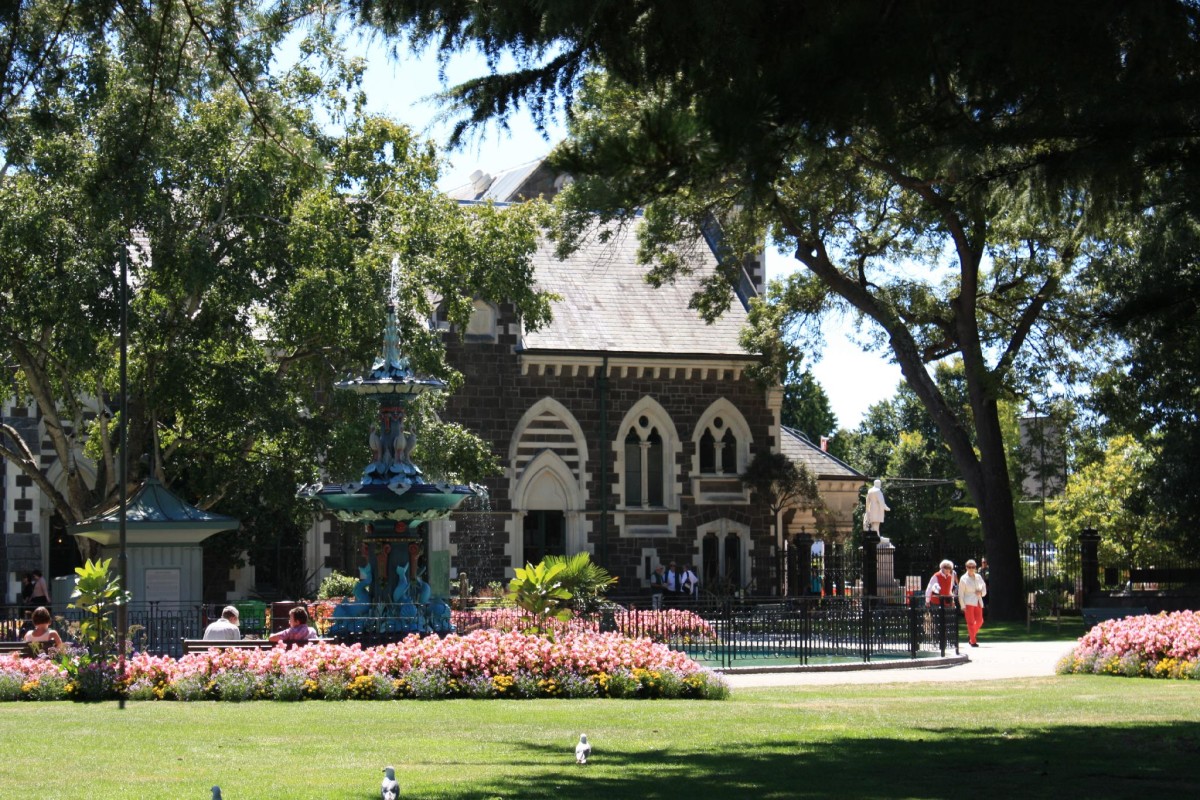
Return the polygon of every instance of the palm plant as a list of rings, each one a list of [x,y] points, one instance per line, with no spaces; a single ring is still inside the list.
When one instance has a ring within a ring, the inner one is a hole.
[[[562,564],[549,564],[544,560],[537,565],[527,564],[525,568],[516,568],[514,577],[509,584],[509,599],[534,618],[534,632],[548,635],[552,633],[547,621],[552,618],[563,620],[570,619],[571,610],[564,605],[573,595],[565,588],[560,577],[566,567]]]
[[[571,593],[574,608],[577,612],[584,613],[595,611],[600,603],[601,595],[618,581],[606,569],[592,562],[589,552],[581,552],[571,556],[547,555],[542,562],[548,565],[561,565],[563,569],[558,575],[558,579],[564,588]]]

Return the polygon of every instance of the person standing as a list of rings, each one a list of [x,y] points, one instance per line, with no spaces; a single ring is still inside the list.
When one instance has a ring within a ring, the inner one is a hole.
[[[34,581],[32,574],[27,571],[22,578],[20,601],[21,606],[26,609],[31,609],[30,599],[32,592]]]
[[[36,568],[32,573],[33,578],[33,582],[28,600],[28,604],[34,606],[43,606],[47,608],[51,606],[50,590],[41,570]]]
[[[939,570],[931,578],[926,588],[925,594],[926,606],[933,607],[952,604],[958,588],[958,581],[954,569],[953,561],[947,560],[942,560],[939,565]]]
[[[662,608],[665,585],[665,573],[663,565],[659,563],[650,575],[651,604],[653,609],[658,610]]]
[[[681,581],[681,596],[687,599],[694,599],[698,597],[699,581],[692,565],[688,565],[682,572]]]
[[[665,576],[665,594],[668,605],[673,605],[677,599],[681,596],[682,586],[682,576],[675,561],[669,563]]]
[[[239,611],[233,606],[227,606],[223,609],[221,617],[208,625],[204,631],[203,640],[238,640],[242,639],[239,627]]]
[[[978,631],[983,625],[983,606],[987,591],[986,582],[977,571],[977,566],[975,560],[968,560],[965,565],[966,573],[958,581],[958,596],[966,621],[970,646],[975,647],[979,646],[976,640]]]

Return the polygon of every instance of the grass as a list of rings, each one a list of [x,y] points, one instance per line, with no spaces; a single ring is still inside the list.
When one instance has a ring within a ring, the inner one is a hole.
[[[361,800],[377,799],[381,767],[395,765],[404,798],[571,800],[627,798],[715,800],[789,798],[1111,797],[1196,796],[1200,793],[1200,705],[1195,684],[1087,676],[1066,676],[969,684],[908,684],[737,690],[729,701],[505,701],[245,703],[130,703],[123,712],[115,704],[7,703],[0,706],[0,798],[209,798],[208,787],[220,783],[226,799]],[[595,748],[593,763],[581,768],[573,763],[573,744],[586,731]]]
[[[1037,620],[1028,625],[1024,622],[995,622],[987,619],[979,635],[980,641],[996,642],[1041,641],[1074,641],[1086,633],[1081,616],[1063,616],[1059,622],[1052,620]],[[964,644],[968,641],[965,623],[960,614],[960,642]]]

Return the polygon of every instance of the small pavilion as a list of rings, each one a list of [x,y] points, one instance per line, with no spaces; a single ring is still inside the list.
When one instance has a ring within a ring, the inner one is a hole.
[[[232,517],[202,510],[182,500],[155,478],[148,478],[126,503],[126,534],[128,586],[134,603],[159,603],[165,606],[200,605],[203,597],[203,555],[200,543],[212,535],[239,527],[240,521]],[[69,533],[96,542],[101,546],[101,559],[117,558],[119,546],[119,504],[83,522],[70,526]]]

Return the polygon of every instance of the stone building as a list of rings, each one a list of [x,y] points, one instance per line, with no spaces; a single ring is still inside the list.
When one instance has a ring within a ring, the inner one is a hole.
[[[40,568],[50,583],[55,602],[66,599],[53,583],[56,576],[73,576],[75,567],[83,564],[74,537],[68,534],[66,524],[34,480],[17,466],[0,457],[0,577],[4,578],[0,591],[0,602],[14,602],[19,598],[21,575]],[[0,421],[22,438],[39,465],[42,473],[51,484],[64,488],[66,472],[47,436],[45,426],[35,403],[14,397],[0,398]],[[71,454],[75,462],[66,469],[80,469],[91,484],[95,478],[93,467],[77,445]],[[94,416],[95,403],[84,403],[86,409],[85,422]],[[63,421],[69,435],[72,426],[69,421]]]
[[[564,262],[543,241],[534,257],[538,287],[554,294],[553,321],[541,331],[525,331],[510,307],[477,302],[474,318],[461,336],[442,322],[451,363],[463,372],[466,384],[450,399],[444,416],[467,426],[493,445],[505,468],[503,477],[489,481],[490,507],[486,512],[460,513],[434,531],[447,537],[456,568],[469,572],[473,583],[511,578],[513,569],[552,553],[589,552],[619,579],[617,594],[640,591],[657,563],[693,564],[704,585],[714,590],[774,594],[780,585],[779,560],[785,538],[804,528],[830,536],[847,535],[863,476],[779,424],[780,390],[761,386],[746,371],[756,360],[738,344],[750,297],[763,290],[763,262],[747,263],[734,307],[715,323],[707,325],[688,304],[702,276],[716,265],[711,249],[704,247],[696,274],[658,289],[645,282],[633,230],[593,238]],[[749,491],[737,478],[756,454],[781,450],[818,476],[826,508],[819,521],[810,510],[792,510],[775,520],[768,503]],[[452,196],[463,202],[513,202],[554,193],[562,181],[538,161],[494,177],[480,173]]]

